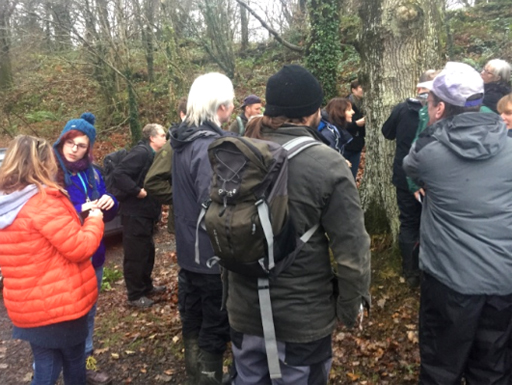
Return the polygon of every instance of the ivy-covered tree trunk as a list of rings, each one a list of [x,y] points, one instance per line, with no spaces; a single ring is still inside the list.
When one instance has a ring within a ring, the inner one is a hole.
[[[367,225],[370,231],[381,230],[384,226],[390,228],[396,240],[399,226],[395,189],[391,183],[392,167],[395,150],[395,142],[386,140],[381,133],[381,128],[394,106],[407,98],[415,95],[415,87],[422,72],[428,69],[438,69],[440,65],[440,43],[439,34],[442,30],[442,18],[443,0],[363,0],[359,11],[363,24],[362,38],[360,42],[361,68],[360,80],[365,92],[364,100],[366,108],[366,160],[361,191],[362,202],[367,215]]]
[[[339,0],[308,0],[308,9],[310,17],[311,28],[306,55],[306,65],[322,85],[324,92],[324,105],[332,98],[337,96],[338,72],[338,65],[341,55],[341,44],[339,38]]]

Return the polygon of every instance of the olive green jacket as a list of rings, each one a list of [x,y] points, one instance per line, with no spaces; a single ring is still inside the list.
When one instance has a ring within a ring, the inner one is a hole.
[[[297,232],[300,236],[319,222],[320,227],[303,247],[292,264],[275,279],[270,281],[270,293],[277,341],[303,343],[316,341],[330,334],[336,325],[336,317],[348,326],[352,326],[355,322],[361,306],[370,304],[370,239],[365,229],[363,214],[357,189],[352,175],[344,158],[337,152],[326,145],[322,144],[305,149],[288,162],[288,192],[290,216]],[[227,306],[230,324],[236,331],[253,335],[263,336],[258,296],[257,280],[231,272],[227,275],[229,284]],[[263,130],[265,139],[283,144],[299,136],[316,136],[309,127],[293,126],[284,126],[275,131],[268,129]],[[328,249],[332,250],[337,269],[339,296],[335,298],[332,278],[334,278]]]

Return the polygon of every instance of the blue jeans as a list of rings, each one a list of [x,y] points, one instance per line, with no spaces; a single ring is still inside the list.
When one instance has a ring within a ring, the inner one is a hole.
[[[63,370],[64,385],[86,385],[85,355],[84,342],[81,343],[71,347],[56,349],[45,348],[31,343],[35,366],[34,377],[30,385],[54,385],[59,377],[61,370]]]
[[[97,306],[97,301],[93,306],[89,312],[87,316],[88,330],[88,334],[85,343],[85,353],[86,357],[92,355],[93,351],[93,343],[94,323]],[[100,293],[103,274],[103,266],[95,268],[96,277],[97,279],[98,291],[98,295]]]
[[[355,152],[347,150],[343,150],[343,155],[347,161],[348,160],[351,164],[351,171],[353,175],[354,179],[356,179],[358,170],[359,168],[361,153],[361,151],[357,151]]]

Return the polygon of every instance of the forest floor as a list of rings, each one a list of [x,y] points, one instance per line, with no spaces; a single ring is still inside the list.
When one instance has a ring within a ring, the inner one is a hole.
[[[163,223],[155,238],[157,250],[154,274],[155,283],[167,285],[168,291],[156,298],[156,304],[148,310],[135,310],[127,306],[125,289],[122,277],[122,246],[120,237],[109,239],[104,284],[107,288],[99,296],[95,336],[95,356],[98,368],[107,371],[114,379],[113,384],[155,385],[160,384],[185,384],[185,378],[180,321],[177,306],[177,267],[173,235],[167,233]],[[333,362],[329,384],[392,385],[405,385],[417,383],[419,359],[417,327],[419,292],[408,288],[398,274],[400,261],[391,249],[388,238],[372,237],[372,313],[365,319],[363,330],[348,330],[340,326],[333,333]],[[18,385],[29,384],[32,373],[30,348],[26,342],[11,339],[12,325],[7,316],[2,298],[0,298],[0,385]],[[228,351],[225,357],[225,370],[231,361]]]

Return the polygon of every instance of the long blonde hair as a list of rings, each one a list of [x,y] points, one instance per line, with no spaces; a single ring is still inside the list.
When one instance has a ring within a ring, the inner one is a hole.
[[[43,195],[45,195],[45,187],[51,187],[62,190],[55,181],[57,166],[51,145],[46,140],[26,135],[19,135],[10,143],[0,170],[0,192],[9,193],[20,190],[33,183]]]

